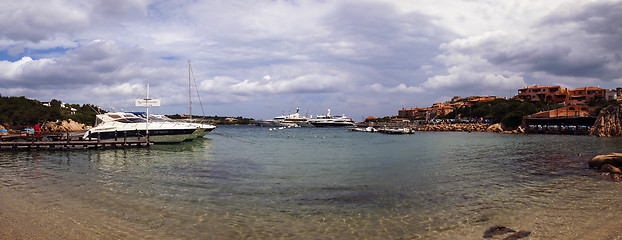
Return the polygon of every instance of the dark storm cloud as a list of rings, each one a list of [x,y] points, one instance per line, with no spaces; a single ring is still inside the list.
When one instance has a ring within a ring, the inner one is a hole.
[[[622,78],[622,71],[620,71],[622,50],[619,45],[622,40],[622,2],[590,3],[581,8],[573,9],[570,13],[556,12],[534,25],[531,34],[526,36],[515,44],[503,47],[504,42],[496,42],[498,49],[482,55],[492,63],[522,72],[543,72],[557,76],[595,78],[605,81],[609,81]]]
[[[438,46],[443,42],[455,37],[450,31],[432,23],[432,17],[415,12],[401,13],[393,5],[379,2],[358,2],[343,4],[322,22],[331,32],[329,40],[336,42],[342,41],[351,45],[346,48],[351,52],[344,54],[338,54],[324,51],[324,58],[347,67],[347,71],[355,75],[360,84],[367,84],[371,85],[379,82],[386,86],[396,86],[405,82],[412,85],[416,79],[425,79],[425,73],[415,71],[428,63],[438,52]]]

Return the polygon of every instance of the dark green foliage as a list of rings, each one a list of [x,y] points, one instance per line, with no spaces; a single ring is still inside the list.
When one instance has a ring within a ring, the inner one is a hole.
[[[61,102],[55,99],[50,102],[50,107],[44,106],[41,102],[23,97],[2,97],[0,94],[0,124],[6,125],[16,129],[27,126],[32,126],[35,124],[50,121],[73,119],[74,121],[88,125],[93,125],[97,113],[91,108],[95,108],[95,106],[87,104],[81,106],[77,104],[69,105],[68,103],[65,108],[61,107]],[[75,108],[77,110],[75,114],[71,114],[71,108]]]
[[[596,107],[595,112],[598,113],[604,108],[608,106],[617,102],[617,100],[606,100],[603,98],[599,98],[597,99],[593,99],[587,102],[586,104],[591,107]]]
[[[193,120],[198,120],[196,121],[203,122],[218,125],[252,125],[251,120],[251,119],[240,117],[242,116],[234,117],[225,117],[214,115],[216,116],[199,116],[193,115]],[[177,114],[173,115],[168,115],[166,116],[172,119],[184,119],[186,118],[179,115],[180,114]],[[236,119],[234,120],[230,119],[232,118]]]
[[[442,118],[453,119],[459,116],[463,119],[478,119],[480,118],[489,119],[494,123],[501,123],[508,127],[513,128],[518,127],[522,121],[522,117],[542,111],[553,110],[564,106],[560,104],[539,102],[535,103],[527,102],[514,99],[495,99],[497,100],[486,102],[479,102],[471,106],[464,106],[455,110]]]
[[[388,122],[392,119],[391,118],[390,116],[386,116],[382,118],[368,119],[366,119],[365,122],[378,122],[376,123],[384,122]]]

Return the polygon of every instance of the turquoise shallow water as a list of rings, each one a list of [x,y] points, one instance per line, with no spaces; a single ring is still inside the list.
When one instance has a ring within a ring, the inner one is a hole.
[[[102,231],[105,236],[121,237],[210,239],[243,238],[369,239],[406,238],[454,239],[458,236],[468,239],[478,239],[488,227],[499,224],[531,231],[534,238],[581,237],[589,227],[617,214],[617,196],[622,193],[619,185],[587,168],[586,161],[594,155],[622,151],[622,140],[617,138],[599,138],[584,136],[491,134],[487,133],[427,132],[401,136],[351,132],[344,129],[324,129],[304,128],[270,131],[266,128],[245,127],[221,127],[200,140],[179,145],[158,145],[148,149],[77,151],[2,152],[0,159],[0,182],[4,188],[35,197],[43,204],[78,219],[85,219],[92,224],[105,226]]]

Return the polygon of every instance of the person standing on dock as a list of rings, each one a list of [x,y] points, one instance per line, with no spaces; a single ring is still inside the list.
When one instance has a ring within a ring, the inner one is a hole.
[[[38,123],[34,125],[34,130],[36,134],[36,136],[40,136],[41,134],[40,124]]]

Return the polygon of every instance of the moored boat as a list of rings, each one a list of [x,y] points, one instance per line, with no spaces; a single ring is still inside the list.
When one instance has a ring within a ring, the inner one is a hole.
[[[148,122],[146,119],[131,113],[117,112],[113,113],[98,114],[96,117],[96,126],[86,132],[82,138],[86,140],[92,140],[99,139],[103,140],[110,139],[132,139],[143,138],[149,135],[150,142],[157,143],[178,143],[195,137],[194,132],[201,128],[196,126],[184,123],[174,122]]]
[[[354,121],[350,118],[346,117],[344,113],[342,116],[336,117],[331,115],[330,113],[330,109],[328,109],[328,113],[325,115],[319,115],[315,117],[317,118],[310,119],[307,121],[311,124],[316,127],[351,127],[355,126],[355,125]]]

